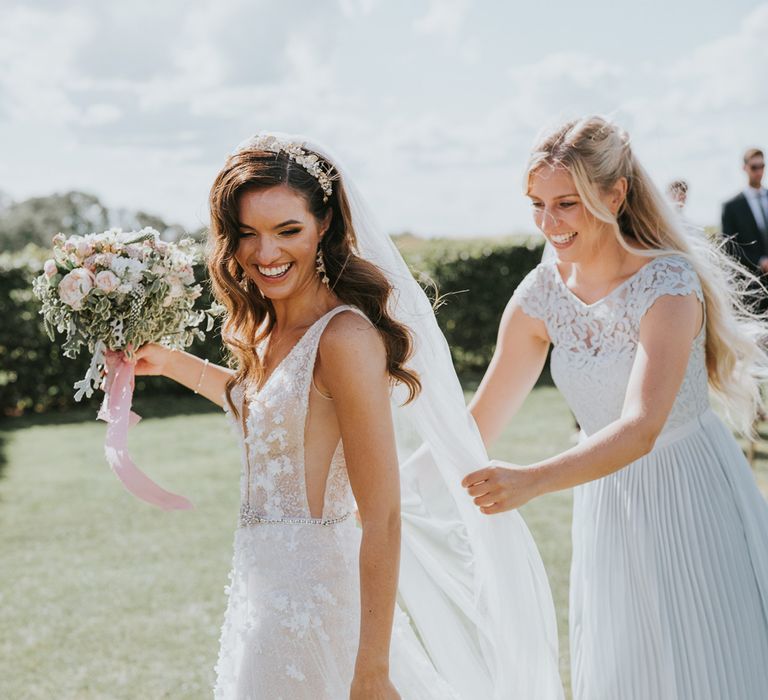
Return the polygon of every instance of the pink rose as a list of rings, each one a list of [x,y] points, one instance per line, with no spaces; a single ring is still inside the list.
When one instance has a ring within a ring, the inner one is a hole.
[[[97,273],[95,277],[95,286],[106,293],[110,293],[118,288],[120,284],[120,279],[112,272],[108,270]]]
[[[125,252],[130,258],[135,259],[142,259],[143,255],[143,249],[141,245],[135,244],[130,244],[125,247]]]
[[[55,261],[53,259],[49,259],[45,261],[43,268],[45,274],[48,279],[50,279],[56,275],[58,271]]]
[[[63,303],[67,304],[75,310],[80,310],[82,307],[82,302],[93,287],[94,277],[91,272],[83,268],[75,268],[62,279],[58,286],[59,295]]]
[[[75,247],[75,251],[77,255],[80,259],[84,259],[93,253],[93,248],[90,243],[85,240],[81,239],[76,242]]]

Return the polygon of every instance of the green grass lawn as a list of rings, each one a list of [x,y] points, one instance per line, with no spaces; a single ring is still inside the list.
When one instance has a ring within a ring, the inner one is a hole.
[[[209,698],[225,601],[224,593],[237,514],[239,450],[221,413],[206,412],[203,400],[176,399],[137,406],[146,419],[132,431],[131,450],[136,462],[161,484],[193,499],[195,511],[165,513],[140,503],[124,491],[106,465],[102,452],[105,425],[86,412],[17,419],[0,424],[0,698],[18,700]],[[568,682],[567,607],[571,500],[569,492],[544,497],[522,509],[547,566],[558,612],[563,678]],[[536,389],[492,456],[525,464],[569,446],[573,427],[571,417],[554,388]],[[762,489],[768,491],[768,458],[762,453],[757,467]]]

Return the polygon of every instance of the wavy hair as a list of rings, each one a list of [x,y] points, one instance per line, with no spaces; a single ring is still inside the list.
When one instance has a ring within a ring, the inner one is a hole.
[[[286,185],[303,197],[311,213],[319,223],[331,212],[330,224],[319,245],[323,255],[330,288],[340,300],[361,310],[376,328],[384,342],[388,372],[393,383],[402,383],[407,389],[409,402],[417,396],[421,387],[418,375],[405,366],[413,351],[413,340],[409,329],[390,316],[388,304],[393,288],[381,270],[358,254],[349,205],[342,180],[331,164],[317,154],[324,171],[333,179],[333,192],[327,199],[317,179],[283,152],[277,153],[252,149],[244,149],[230,156],[212,184],[209,200],[211,222],[207,245],[207,264],[213,295],[226,309],[221,336],[235,362],[236,372],[226,385],[227,400],[237,415],[237,409],[231,400],[231,391],[238,382],[260,385],[265,377],[265,366],[257,349],[273,330],[276,322],[274,306],[268,298],[264,298],[234,258],[239,242],[238,204],[244,192]]]
[[[588,211],[599,220],[609,225],[622,248],[633,254],[651,258],[678,254],[688,260],[698,275],[704,296],[706,313],[706,363],[710,387],[723,405],[727,417],[734,427],[747,436],[753,434],[754,417],[762,403],[760,386],[768,377],[768,356],[766,352],[767,325],[765,320],[750,310],[748,284],[765,293],[757,278],[738,264],[719,246],[707,240],[704,234],[692,235],[686,232],[680,219],[634,155],[628,134],[616,125],[599,116],[590,116],[568,122],[540,138],[532,151],[526,170],[526,188],[534,171],[544,166],[565,168],[572,176],[576,189]],[[615,216],[600,198],[622,177],[628,182],[627,196]]]

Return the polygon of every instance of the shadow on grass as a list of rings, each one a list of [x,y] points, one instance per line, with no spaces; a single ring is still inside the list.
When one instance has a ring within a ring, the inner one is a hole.
[[[201,396],[193,395],[177,395],[169,393],[168,394],[144,396],[134,395],[132,410],[145,419],[159,418],[213,412],[221,412],[220,408]],[[85,405],[60,412],[51,412],[40,414],[29,413],[18,417],[7,417],[0,421],[0,438],[3,433],[37,426],[73,424],[96,420],[101,397],[99,393],[99,400],[91,400]],[[2,463],[2,443],[0,443],[0,463]]]

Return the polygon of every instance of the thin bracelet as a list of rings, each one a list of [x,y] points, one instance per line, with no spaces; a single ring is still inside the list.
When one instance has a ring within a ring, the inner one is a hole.
[[[205,359],[203,367],[197,385],[196,389],[194,390],[194,394],[198,394],[201,387],[206,370],[209,363],[209,359]]]

